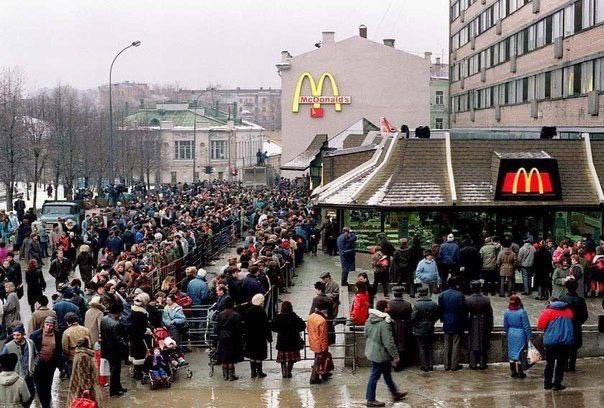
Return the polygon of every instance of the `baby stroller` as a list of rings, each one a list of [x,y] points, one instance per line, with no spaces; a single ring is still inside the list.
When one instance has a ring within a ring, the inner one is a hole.
[[[151,389],[169,388],[176,378],[179,371],[184,371],[187,378],[192,378],[193,374],[189,366],[189,363],[184,359],[184,355],[179,351],[176,343],[168,334],[166,328],[156,328],[153,333],[153,349],[149,351],[145,363],[142,384],[149,384]]]

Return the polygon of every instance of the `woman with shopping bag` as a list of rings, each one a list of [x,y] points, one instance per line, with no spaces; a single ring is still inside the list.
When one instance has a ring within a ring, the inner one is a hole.
[[[504,329],[507,335],[508,351],[508,356],[510,364],[511,377],[523,379],[526,375],[523,370],[522,361],[524,352],[528,347],[529,342],[533,337],[530,324],[527,313],[524,309],[519,295],[511,295],[509,301],[509,306],[504,315]]]

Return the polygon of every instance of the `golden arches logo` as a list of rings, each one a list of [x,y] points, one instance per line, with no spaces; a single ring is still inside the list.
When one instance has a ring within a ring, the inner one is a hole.
[[[296,113],[299,112],[299,104],[312,104],[314,109],[320,108],[322,104],[334,104],[335,111],[342,111],[342,104],[347,104],[351,103],[351,96],[340,96],[338,87],[336,83],[335,79],[331,73],[325,72],[320,76],[318,81],[316,83],[310,72],[304,72],[298,79],[295,89],[292,106],[292,112]],[[332,90],[332,96],[322,96],[324,84],[326,79],[328,79]],[[301,95],[301,91],[305,80],[308,80],[311,90],[311,95],[307,96]]]
[[[524,193],[531,193],[531,182],[533,176],[537,177],[539,194],[544,194],[544,190],[543,181],[540,173],[538,169],[534,167],[527,173],[526,168],[522,167],[517,170],[517,171],[514,177],[512,188],[512,194],[518,194],[518,183],[522,174],[524,175]]]

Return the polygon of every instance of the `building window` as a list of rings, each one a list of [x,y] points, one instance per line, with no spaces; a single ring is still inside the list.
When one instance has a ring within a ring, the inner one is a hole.
[[[563,74],[562,69],[558,69],[551,72],[551,98],[558,98],[562,97],[563,93]]]
[[[174,160],[191,160],[194,154],[193,149],[194,151],[194,146],[192,141],[175,141],[175,149]]]
[[[552,27],[551,31],[552,35],[552,39],[555,39],[562,36],[563,34],[563,11],[559,11],[552,16]]]
[[[595,24],[599,23],[604,22],[604,0],[594,0],[595,2]]]
[[[443,129],[443,118],[435,118],[435,128],[438,129]]]
[[[211,151],[211,160],[222,160],[226,159],[226,155],[227,141],[223,140],[213,140],[215,141],[211,141],[210,147]]]
[[[578,65],[571,66],[564,69],[564,91],[563,96],[568,97],[581,94],[581,64],[576,64]]]
[[[444,92],[442,91],[436,91],[435,98],[435,104],[438,105],[443,105],[444,103]]]
[[[582,24],[582,28],[587,28],[593,26],[594,22],[594,9],[595,3],[594,5],[595,0],[583,0],[582,8],[583,8]]]
[[[171,177],[171,183],[173,184],[177,183],[177,172],[173,171],[170,173]]]
[[[601,58],[594,61],[594,89],[596,89],[600,91],[604,91],[604,58]]]
[[[589,61],[581,63],[581,93],[584,94],[591,92],[594,88],[594,71],[593,67],[594,67],[593,61]]]

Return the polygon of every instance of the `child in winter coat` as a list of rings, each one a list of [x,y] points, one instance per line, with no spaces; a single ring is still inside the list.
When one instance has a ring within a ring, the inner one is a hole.
[[[356,288],[357,292],[354,297],[352,303],[350,316],[354,324],[355,325],[360,326],[364,325],[368,317],[370,305],[369,299],[369,295],[367,291],[367,285],[363,282],[356,282]]]

